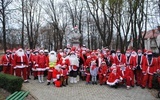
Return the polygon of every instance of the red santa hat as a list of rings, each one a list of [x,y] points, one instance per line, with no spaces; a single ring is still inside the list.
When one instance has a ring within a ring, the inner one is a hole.
[[[142,50],[140,49],[139,48],[138,53],[142,53]]]
[[[46,53],[50,52],[46,49],[43,51]]]
[[[121,53],[121,51],[119,49],[115,52],[120,53]]]
[[[71,54],[75,54],[75,51],[72,50],[70,53]]]
[[[153,54],[152,53],[152,52],[153,51],[149,50],[147,51],[147,55]]]
[[[130,53],[130,50],[127,50],[126,53]]]
[[[12,53],[15,53],[16,51],[15,47],[12,51]]]
[[[6,51],[6,53],[10,53],[11,52],[8,48]]]
[[[43,50],[39,50],[39,53],[44,53],[44,51]]]
[[[106,62],[104,61],[102,61],[101,64],[106,64]]]

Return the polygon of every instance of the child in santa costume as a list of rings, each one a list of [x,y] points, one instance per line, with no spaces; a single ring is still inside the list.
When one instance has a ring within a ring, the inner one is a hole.
[[[48,58],[49,56],[49,67],[46,68],[48,69],[47,82],[48,82],[47,85],[51,85],[50,84],[52,77],[53,70],[57,63],[57,61],[56,52],[54,51],[52,51],[50,52]]]
[[[98,68],[96,65],[96,62],[94,61],[91,62],[90,71],[92,79],[92,84],[94,84],[92,85],[97,84],[97,80]]]

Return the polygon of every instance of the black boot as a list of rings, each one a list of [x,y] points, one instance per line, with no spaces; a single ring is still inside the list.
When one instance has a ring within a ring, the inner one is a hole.
[[[50,82],[48,82],[47,85],[50,85]]]
[[[38,76],[34,77],[34,80],[37,80],[38,78]]]
[[[68,85],[68,79],[66,79],[66,85]]]

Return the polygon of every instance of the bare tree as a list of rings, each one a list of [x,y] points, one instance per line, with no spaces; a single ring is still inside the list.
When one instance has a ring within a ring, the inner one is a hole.
[[[0,19],[2,23],[3,37],[3,42],[4,52],[5,52],[7,48],[6,45],[6,22],[7,12],[7,8],[12,2],[12,0],[1,0],[0,3]]]

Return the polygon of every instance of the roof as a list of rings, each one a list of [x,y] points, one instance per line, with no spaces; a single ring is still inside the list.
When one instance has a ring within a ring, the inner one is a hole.
[[[144,39],[150,38],[154,38],[158,36],[159,34],[160,36],[160,31],[157,29],[153,29],[148,31],[147,31],[145,36]],[[145,32],[142,32],[142,36],[143,36]]]

